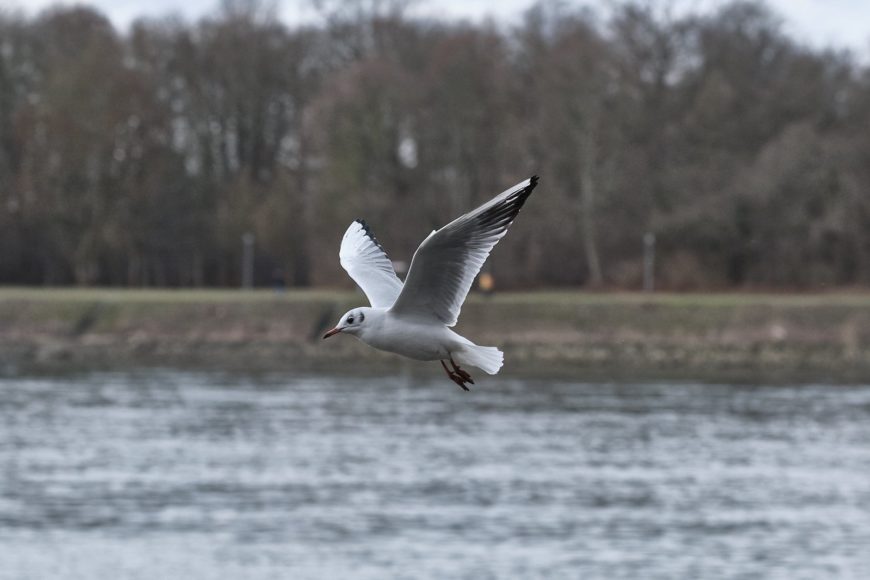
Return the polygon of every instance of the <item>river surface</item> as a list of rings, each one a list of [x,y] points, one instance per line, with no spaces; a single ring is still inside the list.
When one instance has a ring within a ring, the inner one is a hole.
[[[247,377],[165,371],[0,380],[0,579],[380,579],[394,578],[623,579],[754,578],[791,579],[870,578],[870,386],[738,386],[718,384],[617,384],[484,378],[471,393],[462,393],[445,378],[285,376]]]

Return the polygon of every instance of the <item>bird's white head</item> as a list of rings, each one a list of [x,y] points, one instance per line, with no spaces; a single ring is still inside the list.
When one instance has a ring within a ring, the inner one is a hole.
[[[362,331],[366,328],[366,324],[371,322],[372,314],[373,309],[366,307],[359,307],[346,312],[339,320],[335,327],[324,334],[323,340],[340,332],[359,336]]]

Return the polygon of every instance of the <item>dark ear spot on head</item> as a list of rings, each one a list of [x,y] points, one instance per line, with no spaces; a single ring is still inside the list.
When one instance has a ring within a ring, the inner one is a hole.
[[[364,322],[365,318],[365,317],[364,313],[360,312],[359,317],[359,319],[360,323]]]

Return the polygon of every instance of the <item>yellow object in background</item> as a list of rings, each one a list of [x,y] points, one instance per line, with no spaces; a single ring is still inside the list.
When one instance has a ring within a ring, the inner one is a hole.
[[[494,290],[494,279],[492,275],[487,272],[483,272],[479,277],[478,285],[481,292],[488,294],[492,293]]]

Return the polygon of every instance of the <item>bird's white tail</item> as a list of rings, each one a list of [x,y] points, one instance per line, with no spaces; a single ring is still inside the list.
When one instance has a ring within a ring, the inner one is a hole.
[[[503,363],[503,354],[497,347],[486,347],[473,344],[463,345],[463,349],[455,353],[455,357],[458,363],[469,365],[476,367],[491,375],[497,374]]]

